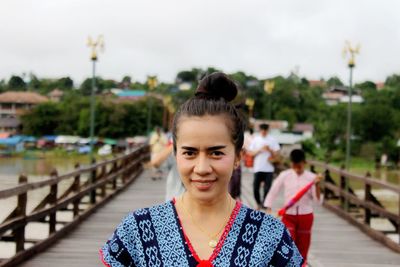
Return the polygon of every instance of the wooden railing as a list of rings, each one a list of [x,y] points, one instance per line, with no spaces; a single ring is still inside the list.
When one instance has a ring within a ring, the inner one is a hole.
[[[325,175],[322,185],[322,189],[324,193],[324,206],[328,208],[358,227],[367,234],[394,250],[400,253],[400,186],[386,183],[374,178],[368,173],[364,176],[353,174],[346,171],[342,168],[338,168],[327,164],[316,161],[309,161],[312,171],[317,171]],[[389,211],[379,200],[374,194],[377,190],[381,191],[383,190],[395,193],[398,197],[397,203],[392,203],[396,206],[397,212]],[[384,218],[392,225],[394,230],[389,230],[381,231],[371,228],[371,222],[372,218]],[[363,188],[364,193],[363,197],[359,197],[353,189],[352,184],[357,184],[359,188]],[[397,234],[398,242],[392,240],[385,234]]]
[[[77,163],[75,171],[60,176],[55,169],[51,174],[50,179],[29,183],[26,175],[20,175],[18,186],[0,191],[0,200],[16,197],[17,201],[15,208],[0,225],[0,242],[15,242],[15,255],[9,258],[0,260],[0,267],[14,266],[39,252],[44,250],[63,236],[76,226],[112,197],[122,190],[142,172],[142,163],[149,160],[149,148],[146,144],[134,148],[132,152],[126,155],[118,156],[109,160],[82,168]],[[32,239],[26,238],[26,227],[32,223],[38,223],[48,225],[48,237],[43,239]],[[49,192],[28,214],[27,210],[28,193],[42,188],[47,188]],[[57,212],[69,212],[73,219],[69,221],[58,220]],[[60,192],[60,183],[68,183],[67,187],[64,191]]]

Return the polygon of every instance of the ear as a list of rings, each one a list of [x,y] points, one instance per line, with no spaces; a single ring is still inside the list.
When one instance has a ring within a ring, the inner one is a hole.
[[[236,155],[234,163],[234,167],[236,168],[240,165],[241,159],[241,153],[237,154],[239,155]]]

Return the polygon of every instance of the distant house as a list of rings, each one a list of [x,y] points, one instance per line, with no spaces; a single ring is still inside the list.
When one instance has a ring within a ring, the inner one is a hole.
[[[376,84],[375,82],[376,88],[378,91],[384,88],[385,84],[384,82],[377,82]]]
[[[24,151],[24,146],[23,137],[19,136],[14,136],[16,137],[0,138],[0,156],[4,155],[8,155],[12,153]]]
[[[60,101],[64,94],[65,93],[57,88],[53,90],[48,94],[48,95],[51,101],[58,102]]]
[[[322,80],[308,80],[310,87],[321,87],[325,88],[326,86],[326,82]]]
[[[325,92],[324,92],[322,96],[325,101],[327,105],[336,105],[340,103],[347,103],[349,102],[348,89],[347,87],[341,86],[332,86]],[[358,92],[357,90],[353,90],[352,95],[352,102],[355,103],[361,103],[364,101],[362,97]]]
[[[313,137],[314,129],[314,128],[313,124],[305,123],[295,123],[292,130],[295,133],[299,133],[303,135],[304,137],[311,138]]]
[[[4,132],[17,133],[20,127],[20,122],[19,117],[31,109],[38,104],[43,103],[49,101],[48,98],[37,93],[31,92],[20,92],[11,91],[0,94],[0,132]]]
[[[283,131],[287,130],[288,126],[289,125],[287,121],[273,120],[255,120],[252,122],[254,130],[257,131],[259,130],[259,125],[263,123],[268,124],[269,126],[270,131],[278,130],[279,131]]]
[[[133,90],[123,89],[113,88],[109,91],[108,95],[112,94],[118,97],[119,100],[137,100],[142,98],[146,96],[146,91],[144,90]]]

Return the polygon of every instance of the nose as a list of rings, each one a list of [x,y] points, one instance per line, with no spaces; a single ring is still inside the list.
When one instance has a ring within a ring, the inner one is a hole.
[[[205,156],[204,155],[200,155],[197,160],[194,167],[194,172],[199,175],[206,175],[212,172],[211,163],[209,159]]]

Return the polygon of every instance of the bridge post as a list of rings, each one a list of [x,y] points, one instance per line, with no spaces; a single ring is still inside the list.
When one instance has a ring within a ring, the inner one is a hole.
[[[73,188],[73,192],[77,194],[80,190],[80,174],[79,174],[74,177]],[[79,214],[79,207],[80,199],[77,199],[73,204],[73,216],[74,218],[78,216]],[[76,170],[80,168],[80,164],[78,163],[74,165]]]
[[[348,202],[347,198],[343,192],[346,192],[346,182],[347,184],[346,178],[343,174],[344,168],[345,170],[344,166],[341,167],[340,176],[340,186],[341,190],[340,197],[340,204],[343,209],[347,212],[348,210]]]
[[[365,182],[365,195],[364,197],[365,201],[367,204],[371,202],[371,186],[366,180]],[[365,215],[364,219],[364,223],[370,226],[371,214],[371,210],[367,207],[364,208]],[[370,177],[371,175],[368,171],[366,174],[366,177]]]
[[[397,219],[398,225],[397,223],[398,227],[397,228],[399,236],[399,240],[398,241],[400,245],[400,192],[399,195],[398,200],[399,198],[398,208],[399,209],[398,212],[399,217],[398,215],[398,221]]]
[[[19,252],[24,250],[25,237],[25,231],[26,223],[24,223],[24,224],[16,228],[13,232],[15,238],[16,246],[16,252]],[[18,200],[16,212],[15,217],[21,216],[26,216],[27,196],[27,192],[18,195]],[[27,176],[23,174],[19,176],[19,184],[27,183],[28,178],[27,177]]]
[[[114,191],[117,187],[117,177],[115,177],[112,181],[112,187]],[[118,169],[117,163],[115,160],[112,167],[112,169],[111,173],[116,172]]]
[[[100,177],[103,179],[105,179],[107,177],[106,166],[107,165],[104,165],[103,164],[102,169]],[[103,199],[106,195],[106,187],[107,183],[104,183],[102,187],[101,188],[101,196]]]
[[[50,193],[49,204],[51,205],[55,205],[57,202],[58,182],[50,186]],[[49,234],[56,232],[56,211],[49,213]],[[56,179],[58,177],[58,173],[56,169],[54,169],[51,173],[50,175],[52,179]]]
[[[94,168],[90,174],[90,185],[93,185],[96,181],[96,172],[97,168],[95,166]],[[90,193],[90,202],[91,204],[95,204],[96,202],[96,188],[94,188]],[[95,165],[96,163],[96,159],[92,159],[91,166]]]

